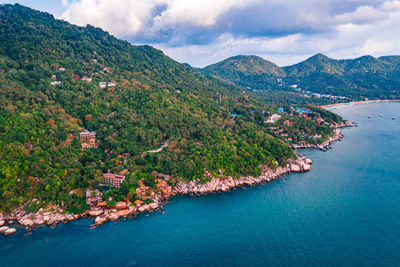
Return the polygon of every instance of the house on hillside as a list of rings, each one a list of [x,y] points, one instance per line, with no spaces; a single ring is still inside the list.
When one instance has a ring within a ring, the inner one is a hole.
[[[107,86],[109,87],[113,87],[116,86],[116,83],[112,82],[108,82]]]
[[[100,82],[99,84],[100,88],[106,88],[107,87],[107,83],[105,82]]]
[[[66,69],[63,67],[61,67],[57,70],[61,71],[65,71]]]
[[[113,187],[117,188],[121,188],[120,187],[123,182],[125,178],[125,176],[123,175],[121,175],[122,171],[120,174],[116,174],[110,173],[110,170],[108,170],[108,172],[104,174],[103,175],[103,183],[105,184],[109,184]]]
[[[81,145],[82,149],[85,149],[97,147],[96,138],[96,132],[94,131],[91,132],[86,130],[85,131],[80,133],[80,137]]]
[[[92,82],[92,78],[86,77],[82,77],[82,81],[88,82]]]
[[[88,189],[86,192],[86,203],[92,206],[92,205],[96,205],[102,201],[102,197],[101,199],[102,194],[98,189],[94,190],[92,190]]]
[[[281,117],[281,115],[276,114],[272,114],[274,115],[269,116],[267,120],[266,119],[265,123],[274,123],[280,119]]]
[[[50,83],[50,85],[54,86],[62,84],[61,83],[61,81],[54,81]]]

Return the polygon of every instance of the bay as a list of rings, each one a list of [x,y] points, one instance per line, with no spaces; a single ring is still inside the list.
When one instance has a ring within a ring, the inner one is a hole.
[[[20,228],[14,236],[0,236],[0,266],[225,266],[339,266],[389,266],[400,265],[400,103],[378,103],[336,107],[330,109],[360,126],[343,130],[345,136],[343,140],[333,144],[333,149],[326,152],[311,150],[302,150],[297,152],[307,154],[314,162],[312,172],[288,175],[268,184],[229,192],[198,197],[181,196],[172,198],[170,203],[165,207],[165,214],[155,213],[106,225],[90,230],[89,225],[93,222],[85,219],[54,228],[41,228],[25,236],[26,231]]]

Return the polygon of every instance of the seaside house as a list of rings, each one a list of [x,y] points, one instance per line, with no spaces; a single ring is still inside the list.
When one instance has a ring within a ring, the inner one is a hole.
[[[125,178],[125,176],[120,174],[116,174],[110,173],[110,170],[108,170],[108,172],[104,174],[103,175],[103,183],[105,184],[109,184],[113,187],[117,188],[121,188],[120,187],[123,182]]]
[[[105,209],[105,207],[106,209],[108,205],[107,205],[106,201],[101,201],[103,202],[99,202],[97,205],[97,207]]]
[[[123,210],[128,209],[128,206],[126,202],[120,201],[116,203],[116,208],[120,210]]]
[[[102,194],[98,189],[94,190],[90,190],[89,188],[86,192],[86,203],[92,206],[96,205],[102,201],[102,197],[101,199]]]
[[[143,201],[139,200],[135,200],[134,204],[135,204],[136,207],[141,206],[143,203]]]
[[[145,199],[146,197],[146,192],[150,190],[150,187],[147,186],[143,183],[144,179],[143,177],[141,180],[140,178],[140,185],[136,190],[136,194],[137,196],[143,198],[141,199]]]

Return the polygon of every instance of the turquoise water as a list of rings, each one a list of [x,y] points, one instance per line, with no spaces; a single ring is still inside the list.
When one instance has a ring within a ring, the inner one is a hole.
[[[25,237],[25,231],[19,230],[15,235],[7,237],[0,236],[0,266],[107,266],[224,266],[228,265],[313,266],[328,265],[387,266],[400,265],[400,103],[378,103],[343,107],[333,110],[348,119],[359,123],[359,127],[344,130],[345,138],[333,145],[333,149],[327,152],[303,150],[315,163],[311,172],[286,176],[269,184],[200,197],[174,197],[167,206],[165,214],[154,213],[148,216],[112,223],[90,230],[91,220],[81,220],[54,228],[42,228]],[[392,121],[391,116],[395,115],[399,118]],[[374,118],[368,119],[368,114]]]

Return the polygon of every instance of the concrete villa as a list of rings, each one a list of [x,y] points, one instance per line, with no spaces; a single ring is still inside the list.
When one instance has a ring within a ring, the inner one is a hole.
[[[97,147],[96,138],[96,131],[90,132],[86,130],[85,131],[80,133],[80,137],[81,145],[82,149],[86,149],[93,148]]]
[[[110,184],[112,187],[119,188],[123,182],[125,178],[125,176],[123,175],[126,171],[125,170],[117,174],[110,173],[110,170],[108,170],[108,172],[104,174],[103,175],[103,183],[107,185],[108,184]]]

